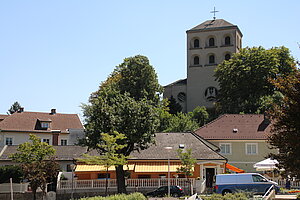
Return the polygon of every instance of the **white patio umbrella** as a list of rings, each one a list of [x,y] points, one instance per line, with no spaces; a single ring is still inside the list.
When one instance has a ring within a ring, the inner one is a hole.
[[[276,164],[278,164],[278,161],[274,159],[268,158],[253,165],[254,168],[256,168],[256,171],[274,171],[272,170],[277,169]]]

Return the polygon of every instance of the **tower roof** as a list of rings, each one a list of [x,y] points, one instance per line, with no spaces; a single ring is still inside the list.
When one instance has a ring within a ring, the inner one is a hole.
[[[202,23],[187,31],[187,32],[194,31],[209,31],[217,29],[236,28],[240,33],[242,35],[241,31],[239,30],[237,26],[223,19],[216,19],[214,20],[208,20]]]

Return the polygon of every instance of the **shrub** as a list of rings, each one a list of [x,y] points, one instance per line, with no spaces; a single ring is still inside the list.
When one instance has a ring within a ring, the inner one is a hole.
[[[146,198],[143,194],[139,193],[133,193],[131,194],[127,194],[129,195],[124,194],[110,195],[112,196],[104,197],[98,196],[96,197],[82,198],[79,200],[146,200]]]
[[[210,196],[202,196],[200,197],[204,200],[247,200],[249,199],[246,194],[242,193],[235,193],[233,194],[229,193],[225,195],[224,196],[220,194],[214,194]]]
[[[23,178],[23,173],[21,167],[17,165],[9,165],[7,166],[1,166],[0,169],[0,183],[9,183],[10,181],[10,179],[11,177],[14,183],[19,183]]]

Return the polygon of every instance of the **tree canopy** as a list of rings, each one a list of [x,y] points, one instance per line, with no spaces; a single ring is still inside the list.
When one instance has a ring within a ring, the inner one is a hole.
[[[215,76],[220,86],[220,91],[218,97],[217,96],[218,101],[217,105],[221,113],[260,113],[264,112],[262,105],[266,97],[272,97],[276,88],[269,81],[275,79],[279,76],[286,76],[293,72],[295,63],[288,49],[284,47],[277,47],[266,50],[262,47],[255,47],[251,48],[247,47],[248,48],[241,49],[239,53],[234,54],[230,60],[226,60],[217,67],[215,71]]]
[[[8,114],[12,114],[18,111],[21,107],[20,103],[17,101],[15,102],[14,102],[8,111]]]
[[[283,102],[280,104],[276,104],[273,109],[270,113],[272,117],[274,123],[272,131],[274,133],[270,136],[269,141],[274,148],[279,150],[278,154],[270,155],[279,161],[279,166],[285,170],[289,174],[298,178],[300,178],[300,116],[300,72],[298,69],[295,75],[285,76],[287,77],[281,77],[274,81],[273,82],[276,88],[284,95]]]
[[[45,194],[47,182],[48,183],[55,180],[59,171],[59,166],[52,156],[55,154],[55,149],[50,145],[46,143],[41,141],[37,136],[30,134],[30,139],[29,137],[30,142],[26,142],[22,144],[20,144],[18,148],[16,153],[12,154],[10,157],[16,162],[21,163],[22,170],[24,174],[24,178],[30,182],[30,186],[33,192],[33,199],[36,200],[36,191],[39,186],[42,190],[44,195]]]
[[[122,145],[127,144],[124,148],[117,150],[117,153],[128,157],[132,151],[137,151],[148,148],[154,141],[155,133],[159,124],[159,111],[162,105],[159,97],[162,91],[162,87],[158,83],[157,76],[147,57],[139,55],[124,59],[124,62],[118,66],[116,68],[106,81],[102,82],[99,88],[96,92],[92,93],[89,99],[89,104],[82,105],[84,113],[87,140],[82,140],[81,143],[99,151],[101,153],[106,150],[100,145],[103,140],[101,133],[113,134],[116,130],[119,133],[124,134],[125,140],[119,140],[118,144]],[[122,165],[118,165],[116,170],[117,174],[118,193],[126,193],[124,173]]]

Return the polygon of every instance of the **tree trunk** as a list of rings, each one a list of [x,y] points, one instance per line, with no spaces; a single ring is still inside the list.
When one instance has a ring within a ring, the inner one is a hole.
[[[106,182],[105,195],[106,197],[108,194],[108,166],[106,169]]]
[[[33,196],[33,200],[36,200],[36,190],[32,190]]]
[[[126,189],[125,180],[125,174],[123,169],[123,165],[119,165],[116,167],[117,183],[117,189],[119,194],[122,193],[126,194],[127,193]]]

